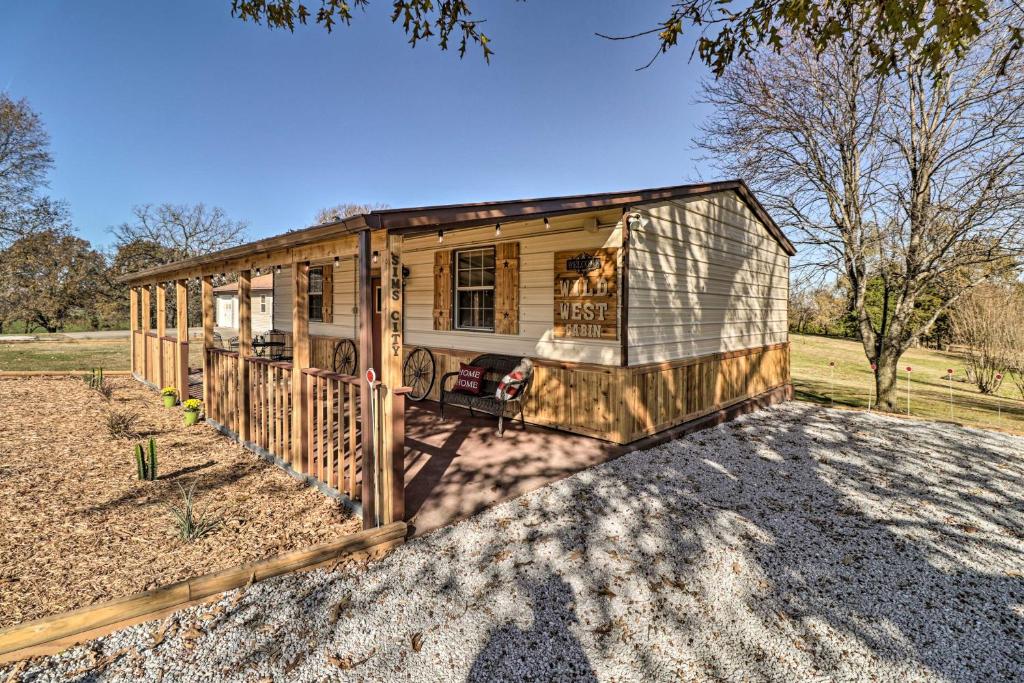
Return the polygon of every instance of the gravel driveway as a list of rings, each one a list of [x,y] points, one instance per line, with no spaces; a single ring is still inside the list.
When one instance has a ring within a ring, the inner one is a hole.
[[[242,595],[180,613],[167,622],[135,627],[54,658],[35,661],[20,671],[24,680],[302,681],[343,680],[687,680],[788,681],[825,680],[1022,680],[1024,672],[1024,439],[957,427],[790,403],[581,473],[406,545],[370,567],[296,575],[255,585]]]

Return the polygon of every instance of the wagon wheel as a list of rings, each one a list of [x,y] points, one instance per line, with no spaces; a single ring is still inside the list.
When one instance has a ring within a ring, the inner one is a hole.
[[[427,348],[417,347],[410,353],[403,366],[403,385],[410,387],[412,391],[406,395],[413,401],[421,401],[430,393],[435,377],[435,362],[431,351]]]
[[[353,342],[348,339],[344,339],[336,343],[333,356],[333,368],[334,372],[345,375],[352,375],[356,374],[357,364],[357,351]]]

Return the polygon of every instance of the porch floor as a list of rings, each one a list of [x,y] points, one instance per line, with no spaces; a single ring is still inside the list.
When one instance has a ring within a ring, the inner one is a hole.
[[[437,403],[425,401],[421,403],[407,403],[406,420],[406,518],[413,527],[415,535],[420,535],[468,517],[490,506],[523,494],[587,468],[610,460],[626,452],[626,448],[597,439],[506,420],[504,437],[497,437],[497,418],[484,415],[470,416],[469,411],[457,408],[446,409],[446,421],[440,419]]]

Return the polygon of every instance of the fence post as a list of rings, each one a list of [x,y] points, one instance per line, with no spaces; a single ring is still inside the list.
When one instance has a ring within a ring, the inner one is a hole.
[[[150,357],[149,341],[148,341],[152,316],[152,312],[151,285],[146,285],[141,288],[141,319],[142,341],[142,367],[141,374],[146,382],[150,382],[149,369],[152,360]]]
[[[239,271],[238,288],[239,340],[237,366],[237,389],[238,439],[243,442],[253,440],[249,430],[250,418],[249,368],[245,359],[252,355],[251,296],[251,270],[244,269]]]
[[[164,365],[163,342],[166,332],[166,285],[160,282],[156,287],[156,331],[157,339],[156,350],[157,354],[156,363],[156,384],[158,389],[162,389],[164,384]]]
[[[177,360],[178,367],[177,380],[179,396],[179,400],[183,402],[189,398],[189,361],[188,352],[189,348],[188,327],[188,299],[187,280],[179,278],[176,282],[177,344]]]
[[[292,376],[292,466],[302,468],[307,460],[307,413],[309,409],[305,388],[303,370],[310,366],[310,357],[308,303],[309,261],[292,263],[292,285],[293,289],[292,324],[293,363]]]
[[[362,483],[363,528],[367,529],[375,526],[377,500],[375,499],[377,468],[373,439],[369,436],[375,431],[370,411],[370,406],[373,399],[373,391],[366,379],[366,372],[372,365],[373,350],[372,329],[374,298],[371,284],[371,240],[369,231],[364,230],[357,235],[357,296],[358,322],[357,326],[360,400],[363,454]]]
[[[138,328],[138,313],[139,309],[138,300],[138,288],[132,286],[129,291],[130,325],[130,367],[133,375],[139,374],[136,362],[136,331]]]
[[[212,276],[203,274],[201,281],[201,307],[203,330],[203,397],[204,409],[208,415],[211,408],[211,399],[215,397],[214,391],[212,387],[212,366],[210,350],[214,343],[214,302]]]

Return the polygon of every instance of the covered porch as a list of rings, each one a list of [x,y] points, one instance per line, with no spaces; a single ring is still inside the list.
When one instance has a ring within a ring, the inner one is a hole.
[[[435,528],[495,502],[608,459],[682,427],[765,396],[783,398],[790,381],[784,307],[788,242],[776,235],[741,182],[730,182],[595,195],[373,211],[126,276],[132,292],[132,369],[137,378],[156,387],[175,385],[183,398],[196,388],[188,366],[188,289],[199,281],[203,328],[202,392],[206,421],[278,465],[359,509],[366,528],[410,518],[421,529]],[[496,434],[496,419],[454,412],[442,423],[433,402],[443,398],[440,383],[407,382],[404,365],[415,354],[429,357],[435,381],[448,374],[450,393],[460,364],[485,366],[495,358],[531,361],[532,385],[522,394],[520,415],[530,426],[511,425],[504,440]],[[237,280],[238,345],[224,349],[215,338],[214,285]],[[252,279],[273,273],[272,338],[276,354],[253,335]],[[167,332],[168,296],[177,303],[177,334]],[[410,408],[410,383],[425,401]],[[644,265],[634,273],[631,254]],[[702,230],[678,227],[689,221]]]

